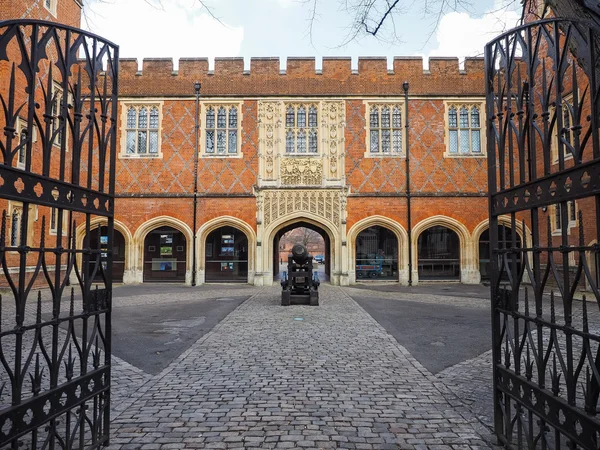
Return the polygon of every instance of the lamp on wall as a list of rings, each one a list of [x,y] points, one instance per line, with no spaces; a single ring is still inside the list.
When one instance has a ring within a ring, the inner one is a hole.
[[[542,212],[545,212],[543,213],[547,212],[547,206],[542,206],[541,208]]]

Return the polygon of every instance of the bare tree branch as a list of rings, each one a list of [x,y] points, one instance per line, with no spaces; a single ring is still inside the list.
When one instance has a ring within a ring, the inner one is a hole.
[[[364,27],[366,32],[374,36],[379,32],[379,30],[387,18],[395,7],[396,7],[400,0],[395,0],[393,4],[390,5],[381,18],[375,29],[371,30],[369,28],[367,23],[363,22]]]

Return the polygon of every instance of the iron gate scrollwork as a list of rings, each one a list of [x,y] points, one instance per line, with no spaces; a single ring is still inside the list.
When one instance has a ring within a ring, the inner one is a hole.
[[[112,43],[78,29],[42,21],[0,21],[0,126],[3,132],[0,138],[0,269],[0,448],[56,449],[93,448],[108,444],[110,411],[111,313],[112,289],[111,271],[112,255],[118,76],[118,48]],[[90,231],[99,222],[109,231],[90,249]]]
[[[551,19],[528,24],[505,33],[486,46],[487,141],[489,178],[492,318],[493,340],[494,426],[500,441],[509,448],[574,448],[597,449],[600,445],[600,422],[598,415],[600,384],[600,294],[598,288],[600,225],[600,89],[600,30],[585,22]],[[503,215],[510,220],[510,237],[501,239],[498,232],[499,218]],[[517,245],[519,232],[523,235],[522,245]]]

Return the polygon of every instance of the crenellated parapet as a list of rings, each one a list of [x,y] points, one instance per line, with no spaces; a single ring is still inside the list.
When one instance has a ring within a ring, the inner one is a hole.
[[[458,58],[429,58],[429,70],[423,70],[423,59],[419,57],[395,57],[390,70],[386,57],[362,57],[358,59],[358,69],[353,69],[350,57],[323,57],[321,70],[316,69],[315,58],[288,58],[284,68],[278,58],[251,58],[249,70],[245,70],[243,57],[215,58],[214,69],[209,71],[208,58],[180,58],[178,69],[174,70],[173,59],[159,58],[144,59],[140,71],[136,59],[120,59],[120,92],[122,96],[193,96],[193,83],[197,80],[202,83],[202,96],[287,96],[345,96],[360,95],[364,96],[397,95],[402,94],[402,82],[409,81],[411,95],[481,95],[484,88],[483,58],[467,58],[463,69],[459,68]]]

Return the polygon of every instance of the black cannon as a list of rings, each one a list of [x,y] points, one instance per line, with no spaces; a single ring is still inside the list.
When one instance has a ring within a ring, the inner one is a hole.
[[[317,306],[319,301],[318,290],[320,283],[317,272],[313,272],[313,257],[309,255],[306,247],[301,244],[295,244],[292,249],[291,253],[288,257],[288,270],[282,274],[282,306],[287,306],[291,304],[304,304],[313,306]]]

